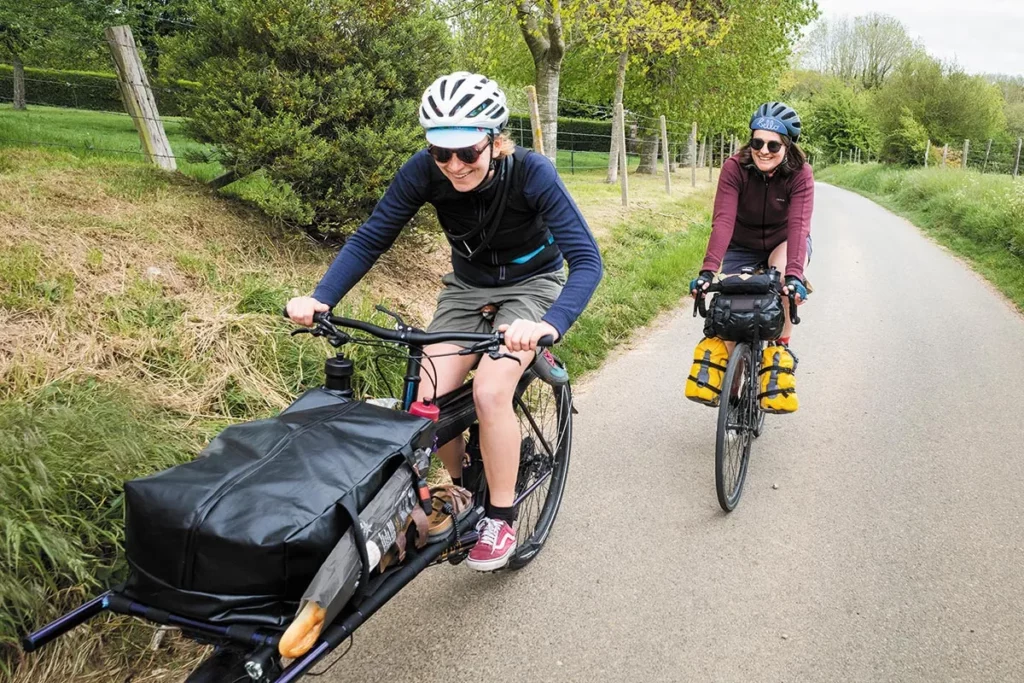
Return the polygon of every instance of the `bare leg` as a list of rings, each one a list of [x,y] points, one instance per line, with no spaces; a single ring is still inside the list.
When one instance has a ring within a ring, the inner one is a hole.
[[[783,279],[785,278],[785,270],[788,258],[787,253],[787,242],[784,242],[774,249],[769,257],[769,265],[776,268],[782,275]],[[793,325],[790,319],[789,309],[790,303],[788,297],[783,296],[783,303],[785,314],[785,322],[782,337],[790,339],[793,331]]]
[[[514,354],[521,359],[520,365],[508,359],[495,360],[487,357],[482,359],[474,380],[474,399],[480,424],[481,449],[491,504],[497,507],[511,507],[514,501],[521,443],[520,427],[513,408],[513,395],[522,373],[534,361],[535,351],[527,351]]]

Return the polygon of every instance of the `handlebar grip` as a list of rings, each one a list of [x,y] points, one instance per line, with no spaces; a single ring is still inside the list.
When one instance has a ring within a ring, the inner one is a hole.
[[[699,294],[696,302],[701,316],[707,318],[707,309],[705,295],[703,294]]]
[[[797,307],[796,296],[794,292],[788,293],[790,318],[793,324],[800,324],[800,318],[797,311]]]
[[[550,347],[554,346],[555,341],[553,335],[545,335],[538,340],[537,345],[539,347]]]
[[[290,319],[290,317],[287,310],[287,306],[286,306],[281,309],[281,314],[284,318],[289,319]]]

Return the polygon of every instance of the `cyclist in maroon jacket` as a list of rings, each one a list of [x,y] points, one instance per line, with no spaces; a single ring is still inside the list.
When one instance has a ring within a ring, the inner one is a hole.
[[[762,267],[775,266],[785,277],[784,294],[794,292],[798,306],[806,300],[808,291],[805,285],[804,268],[809,263],[812,247],[810,233],[814,194],[813,173],[797,143],[801,129],[800,117],[790,106],[779,102],[769,102],[758,108],[750,120],[751,140],[725,162],[719,180],[714,207],[712,231],[700,274],[690,283],[691,294],[707,288],[717,270],[727,274],[739,273],[744,266]],[[780,342],[788,345],[793,330],[788,314]],[[788,310],[788,297],[783,298]]]

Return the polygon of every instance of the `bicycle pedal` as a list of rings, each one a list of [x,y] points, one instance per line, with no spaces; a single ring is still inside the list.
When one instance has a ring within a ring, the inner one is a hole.
[[[459,565],[468,558],[469,550],[452,553],[448,556],[446,560],[450,565],[455,566]]]

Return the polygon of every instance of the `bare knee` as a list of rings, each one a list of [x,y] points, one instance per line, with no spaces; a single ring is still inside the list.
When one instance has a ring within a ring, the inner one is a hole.
[[[480,382],[479,378],[474,383],[473,396],[478,415],[482,420],[486,420],[491,416],[505,412],[511,409],[515,382],[502,382],[497,378],[492,378],[488,381]]]

